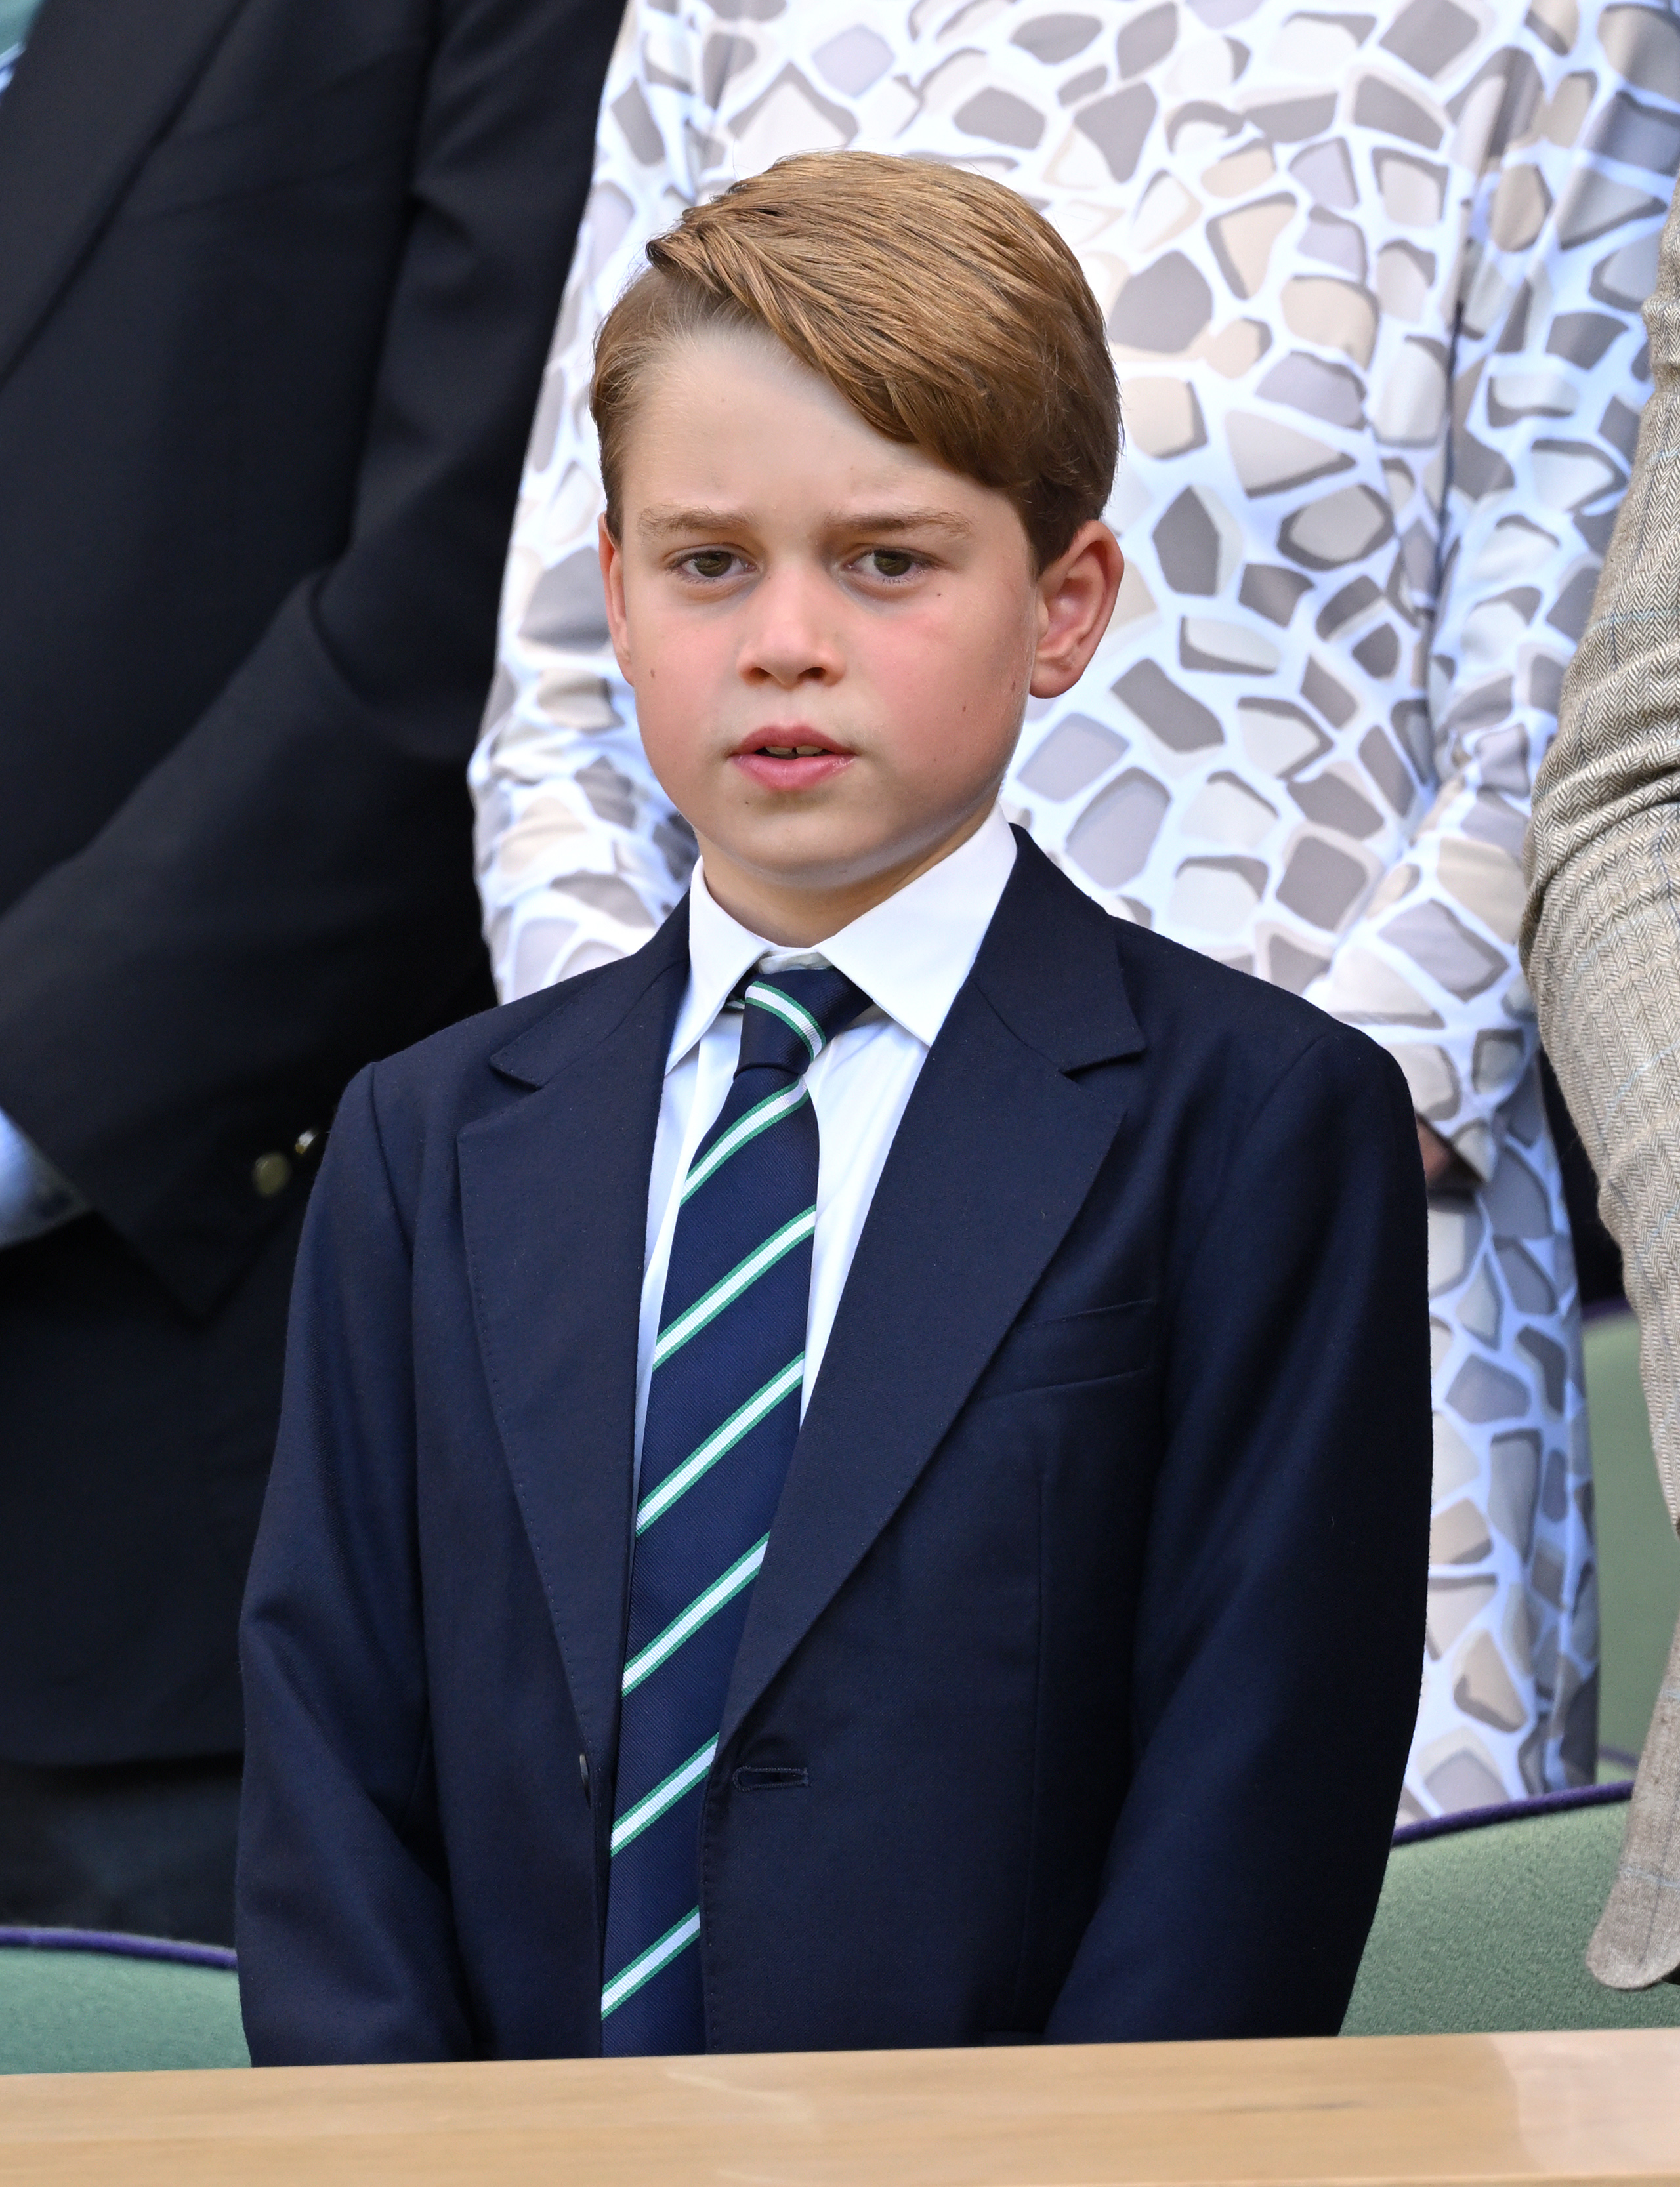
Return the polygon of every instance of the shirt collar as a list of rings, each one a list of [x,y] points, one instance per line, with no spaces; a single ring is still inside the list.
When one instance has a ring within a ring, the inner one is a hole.
[[[809,952],[783,950],[746,929],[718,905],[706,887],[702,864],[694,869],[689,899],[690,980],[673,1034],[666,1069],[676,1067],[709,1029],[742,979],[761,962],[823,961],[852,979],[878,1006],[924,1045],[930,1048],[971,966],[1011,873],[1016,856],[1014,836],[996,806],[974,835],[939,863]]]

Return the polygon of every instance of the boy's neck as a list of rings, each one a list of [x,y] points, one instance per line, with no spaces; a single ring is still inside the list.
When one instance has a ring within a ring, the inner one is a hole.
[[[792,884],[739,865],[714,842],[700,838],[707,891],[721,909],[750,932],[778,947],[800,949],[816,947],[895,895],[953,853],[978,832],[995,807],[989,801],[936,844],[893,868],[829,888]]]

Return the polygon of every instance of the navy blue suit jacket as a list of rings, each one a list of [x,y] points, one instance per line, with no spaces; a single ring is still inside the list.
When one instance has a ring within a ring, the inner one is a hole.
[[[906,1109],[857,1250],[755,1591],[724,1715],[701,1833],[702,1953],[710,2048],[735,2050],[1327,2033],[1338,2028],[1378,1897],[1419,1685],[1430,1464],[1423,1188],[1407,1087],[1384,1052],[1293,997],[1104,915],[1025,841],[1009,889]],[[668,1043],[688,972],[683,909],[638,956],[448,1031],[359,1077],[344,1101],[310,1212],[297,1280],[283,1427],[250,1584],[243,1639],[250,1737],[238,1929],[246,2028],[257,2063],[594,2054],[630,1549],[635,1363],[649,1174]]]

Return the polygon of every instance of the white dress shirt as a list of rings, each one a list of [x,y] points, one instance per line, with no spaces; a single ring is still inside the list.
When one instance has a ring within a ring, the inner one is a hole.
[[[823,1051],[806,1074],[821,1141],[801,1413],[809,1402],[855,1251],[896,1128],[927,1054],[973,963],[1015,862],[1014,837],[995,807],[976,833],[937,864],[811,951],[780,949],[736,922],[709,894],[701,865],[694,869],[689,902],[690,975],[669,1051],[650,1180],[638,1363],[637,1453],[639,1459],[653,1358],[681,1185],[695,1151],[724,1105],[739,1060],[743,1014],[728,1000],[749,970],[828,965],[846,975],[871,998],[873,1006]]]

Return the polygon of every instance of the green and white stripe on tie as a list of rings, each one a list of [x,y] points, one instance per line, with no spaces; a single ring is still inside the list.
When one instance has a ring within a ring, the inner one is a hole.
[[[743,1116],[694,1164],[683,1183],[679,1204],[683,1202],[743,1146],[798,1108],[810,1098],[802,1079],[789,1088],[767,1098]]]
[[[766,1534],[662,1631],[625,1665],[621,1691],[627,1695],[679,1646],[755,1578],[763,1560],[768,1538]]]
[[[806,1355],[801,1353],[741,1407],[685,1461],[643,1499],[638,1511],[635,1531],[638,1536],[802,1382]]]
[[[758,1278],[801,1241],[815,1233],[816,1209],[813,1205],[789,1221],[667,1326],[658,1336],[652,1363],[655,1370],[744,1292]]]
[[[700,1936],[700,1923],[699,1907],[677,1924],[605,1985],[602,1995],[601,2010],[604,2020]]]
[[[796,1032],[807,1046],[813,1061],[828,1043],[818,1021],[787,993],[765,982],[754,981],[745,989],[746,1000],[773,1013]]]
[[[713,1738],[619,1819],[611,1834],[610,1852],[615,1855],[693,1786],[706,1776],[715,1757],[717,1741]]]

